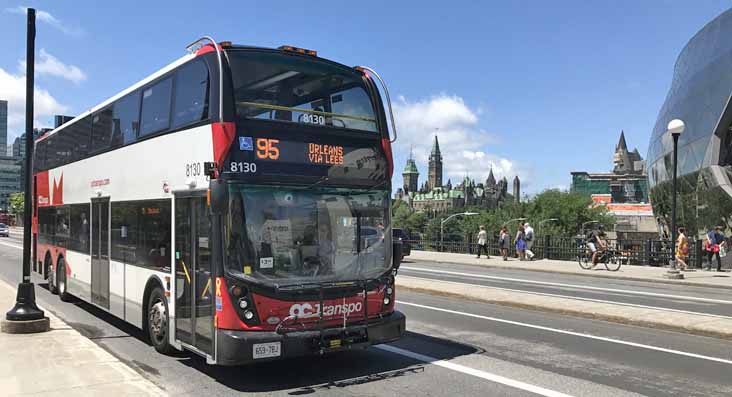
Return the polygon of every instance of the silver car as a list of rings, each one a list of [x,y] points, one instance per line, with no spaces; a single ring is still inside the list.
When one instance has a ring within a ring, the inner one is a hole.
[[[0,223],[0,236],[5,237],[9,237],[9,226],[5,224]]]

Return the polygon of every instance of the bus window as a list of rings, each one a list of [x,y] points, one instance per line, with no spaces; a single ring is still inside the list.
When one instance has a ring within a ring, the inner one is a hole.
[[[231,66],[233,85],[237,116],[241,118],[267,119],[326,127],[346,128],[364,131],[377,132],[375,113],[361,75],[354,70],[313,58],[273,53],[247,51],[229,53],[228,58]]]
[[[209,86],[208,71],[206,65],[201,61],[193,61],[183,66],[177,71],[176,76],[173,122],[173,128],[205,119],[208,114],[208,94]]]
[[[102,151],[108,149],[110,146],[110,140],[112,129],[112,107],[107,107],[93,116],[92,123],[92,152]]]
[[[170,110],[172,83],[172,79],[169,77],[143,90],[142,104],[141,125],[140,136],[152,134],[168,128],[170,123]]]
[[[113,113],[112,147],[116,147],[129,144],[135,141],[139,127],[139,115],[140,91],[136,91],[119,100],[114,104]]]

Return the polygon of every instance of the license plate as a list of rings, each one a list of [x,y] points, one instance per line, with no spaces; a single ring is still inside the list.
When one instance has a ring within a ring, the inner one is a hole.
[[[281,354],[281,342],[271,342],[269,343],[262,343],[253,345],[253,358],[256,359],[274,357],[279,357]]]

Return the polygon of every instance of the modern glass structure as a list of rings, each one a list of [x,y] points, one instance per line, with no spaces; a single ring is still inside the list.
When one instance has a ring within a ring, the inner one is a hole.
[[[686,129],[679,139],[678,168],[678,179],[679,193],[677,207],[678,224],[686,227],[690,235],[701,234],[713,226],[719,225],[729,228],[732,224],[732,119],[730,99],[732,85],[732,10],[728,10],[704,26],[688,43],[681,52],[676,62],[671,86],[657,119],[651,138],[648,151],[650,198],[658,221],[663,225],[670,225],[673,167],[673,140],[666,132],[668,122],[675,118],[685,121]]]

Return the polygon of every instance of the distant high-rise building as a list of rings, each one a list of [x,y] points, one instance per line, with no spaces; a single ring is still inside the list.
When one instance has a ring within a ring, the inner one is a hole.
[[[0,143],[1,147],[7,147],[7,132],[8,106],[8,102],[5,100],[0,100]]]
[[[414,192],[416,193],[418,189],[418,181],[419,173],[411,151],[410,152],[410,156],[406,163],[403,173],[403,188],[405,193]]]

